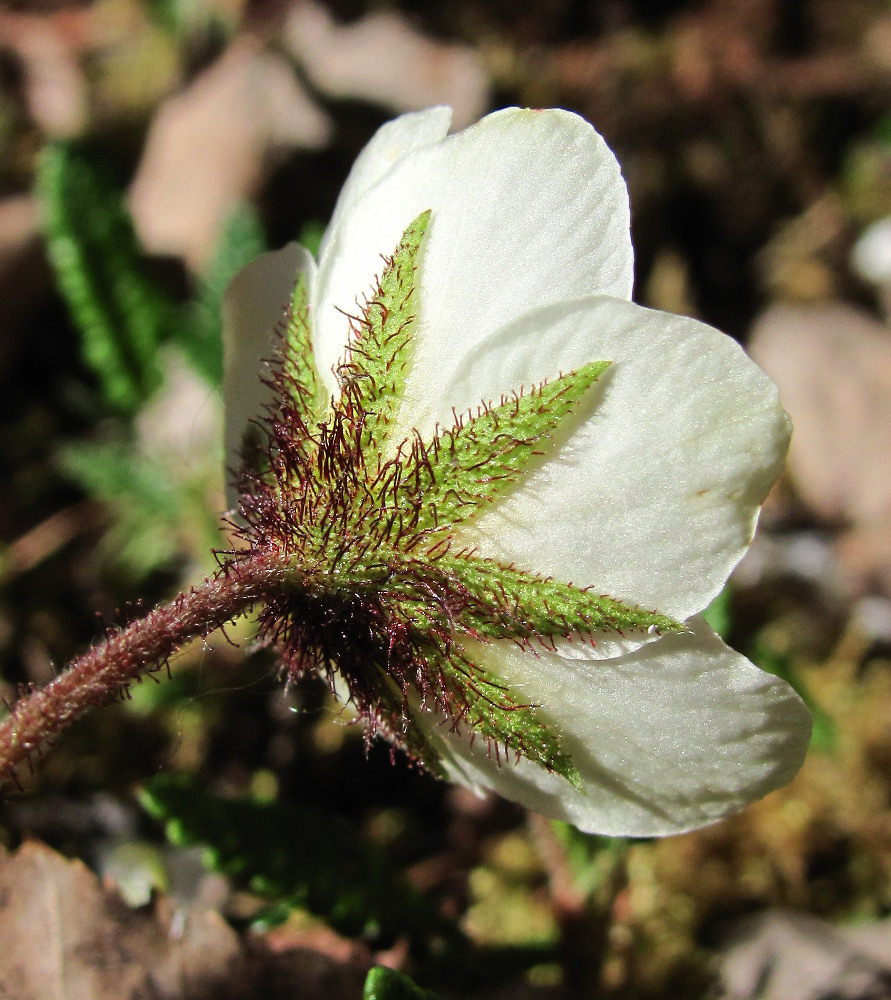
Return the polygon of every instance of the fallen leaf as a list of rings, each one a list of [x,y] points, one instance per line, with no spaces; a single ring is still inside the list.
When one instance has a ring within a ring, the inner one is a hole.
[[[842,528],[836,540],[835,551],[849,590],[858,593],[879,589],[891,595],[891,356],[891,330],[867,314],[844,303],[834,302],[811,306],[774,305],[757,320],[749,345],[751,355],[779,385],[781,400],[792,418],[794,429],[787,468],[799,495],[818,517]]]
[[[840,302],[809,307],[773,306],[758,319],[748,346],[753,359],[778,383],[781,400],[792,418],[794,430],[789,457],[789,470],[799,494],[818,516],[830,521],[870,523],[891,513],[891,331],[867,314]]]
[[[759,1000],[770,996],[786,1000],[876,1000],[887,997],[891,981],[891,920],[853,928],[838,928],[808,915],[788,912],[771,912],[759,916],[740,926],[737,938],[726,950],[720,962],[721,1000]]]
[[[185,90],[161,104],[149,131],[144,153],[130,192],[130,206],[143,246],[155,253],[182,256],[195,273],[203,270],[216,243],[218,232],[236,204],[256,192],[275,157],[297,148],[320,149],[327,144],[332,128],[330,120],[308,95],[283,57],[265,51],[253,38],[241,37]]]
[[[176,907],[171,901],[160,897],[152,907],[136,911],[129,909],[113,889],[105,888],[81,862],[66,859],[38,842],[28,842],[13,854],[0,859],[0,996],[24,1000],[195,1000],[234,998],[232,988],[244,959],[238,937],[218,913],[211,911],[187,911]]]
[[[0,11],[0,47],[8,46],[20,60],[24,75],[24,93],[30,117],[46,135],[53,138],[68,138],[80,134],[86,126],[89,115],[86,80],[78,58],[78,50],[86,32],[87,18],[84,12],[67,12],[67,16],[35,14]]]
[[[858,592],[879,589],[891,597],[891,513],[864,524],[857,524],[842,534],[838,541],[837,548],[838,557],[853,591]]]

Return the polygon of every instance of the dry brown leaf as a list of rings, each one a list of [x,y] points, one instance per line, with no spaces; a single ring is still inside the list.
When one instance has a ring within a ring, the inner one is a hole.
[[[454,109],[453,128],[460,129],[477,120],[487,109],[489,98],[489,81],[480,56],[473,48],[436,41],[416,31],[402,15],[395,13],[375,13],[348,25],[336,25],[323,5],[307,0],[296,5],[287,18],[283,40],[316,87],[335,98],[353,98],[380,104],[396,112],[418,110],[437,104],[448,104]]]
[[[38,842],[30,842],[0,861],[0,996],[24,1000],[197,1000],[233,997],[232,987],[244,958],[236,934],[215,911],[190,912],[178,909],[168,900],[159,899],[153,907],[137,911],[128,909],[114,890],[105,888],[81,862],[68,860]]]
[[[10,855],[0,852],[0,998],[12,1000],[255,1000],[256,996],[269,1000],[359,1000],[372,956],[353,943],[344,942],[334,955],[330,941],[320,947],[320,933],[312,931],[277,939],[248,935],[242,940],[216,911],[180,908],[171,899],[158,895],[151,906],[135,910],[127,907],[110,883],[104,884],[79,861],[66,859],[43,844],[32,840]]]
[[[838,542],[837,551],[840,562],[854,591],[858,592],[879,589],[891,597],[891,514],[864,524],[857,524],[843,534]]]
[[[868,524],[891,512],[891,331],[870,316],[840,302],[811,307],[774,306],[762,315],[755,326],[749,347],[752,357],[778,383],[781,400],[793,419],[794,431],[789,458],[789,470],[802,497],[817,514],[826,519]]]
[[[38,237],[39,231],[37,203],[33,195],[21,194],[0,199],[0,280],[9,267],[13,266],[18,256]]]
[[[86,80],[78,57],[88,19],[84,11],[71,11],[53,15],[0,11],[0,47],[7,46],[19,57],[24,73],[24,93],[30,117],[46,135],[53,138],[67,138],[80,134],[86,126],[89,117]]]
[[[851,589],[858,593],[878,587],[891,595],[891,330],[865,313],[839,302],[807,307],[773,306],[757,322],[749,345],[752,356],[779,385],[781,400],[793,419],[794,430],[789,457],[789,472],[802,499],[823,519],[844,524],[847,530],[838,538],[837,553]]]
[[[254,39],[241,37],[185,90],[160,106],[149,132],[144,154],[131,190],[131,209],[143,244],[152,252],[182,256],[194,271],[202,270],[214,246],[219,228],[236,202],[256,192],[273,157],[295,148],[322,148],[330,139],[330,119],[312,102],[284,58],[264,51]]]
[[[785,1000],[824,1000],[830,996],[839,1000],[876,1000],[887,997],[891,976],[891,920],[849,929],[838,928],[808,915],[788,912],[770,912],[755,918],[740,928],[739,936],[726,951],[721,961],[722,1000],[755,1000],[766,997],[776,997]]]

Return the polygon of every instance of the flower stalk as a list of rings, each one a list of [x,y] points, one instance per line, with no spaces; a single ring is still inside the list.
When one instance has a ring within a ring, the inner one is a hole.
[[[8,716],[0,723],[0,782],[16,781],[16,772],[23,763],[29,762],[91,707],[99,707],[126,693],[129,685],[166,667],[171,657],[194,637],[205,636],[243,614],[293,582],[293,570],[282,556],[271,549],[229,559],[212,577],[118,631],[109,631],[106,639],[75,660],[65,671],[42,689],[31,691],[10,707]]]

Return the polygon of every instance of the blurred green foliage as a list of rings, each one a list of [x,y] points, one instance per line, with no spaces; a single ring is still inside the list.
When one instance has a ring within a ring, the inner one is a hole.
[[[48,251],[59,286],[82,337],[82,358],[98,378],[104,400],[111,409],[132,414],[162,382],[157,350],[171,324],[171,303],[147,275],[133,226],[122,197],[104,171],[73,145],[59,143],[46,146],[40,159],[37,175],[37,187],[43,211]]]
[[[169,371],[183,358],[212,394],[222,383],[221,305],[228,283],[237,270],[266,250],[264,231],[253,207],[237,204],[224,226],[206,272],[194,280],[195,292],[187,302],[177,301],[152,274],[152,262],[142,251],[122,192],[97,150],[71,143],[48,144],[40,158],[37,179],[49,254],[59,288],[80,336],[82,360],[97,379],[97,410],[107,415],[91,439],[65,443],[58,448],[58,463],[65,474],[110,511],[112,520],[98,553],[99,560],[135,583],[154,571],[172,568],[183,559],[203,565],[220,538],[215,488],[223,465],[221,444],[190,465],[173,449],[153,445],[151,420],[136,424],[151,402],[163,396]]]
[[[616,876],[623,869],[628,843],[627,839],[585,834],[570,824],[562,821],[551,821],[551,826],[562,846],[575,888],[589,901],[601,905],[614,903]]]
[[[732,602],[732,595],[730,586],[725,586],[723,590],[716,596],[702,614],[703,618],[719,636],[726,639],[732,626],[731,606]]]
[[[141,251],[122,192],[110,180],[110,172],[92,155],[72,144],[58,143],[47,146],[41,155],[37,177],[37,188],[43,211],[49,253],[58,284],[82,339],[83,359],[98,379],[105,401],[112,410],[134,413],[162,383],[158,349],[162,343],[172,342],[180,348],[198,373],[214,388],[222,383],[221,304],[231,276],[266,249],[264,232],[254,209],[245,203],[236,206],[223,226],[214,255],[192,301],[178,306],[149,274],[149,261]]]
[[[407,976],[392,969],[378,966],[371,969],[366,979],[363,994],[363,1000],[437,1000],[437,995],[419,987]]]
[[[194,300],[183,311],[176,331],[177,339],[195,370],[214,386],[222,385],[223,359],[221,329],[221,308],[225,292],[232,277],[243,266],[261,255],[267,248],[264,232],[254,209],[246,204],[239,204],[232,212],[223,228],[215,252],[205,273],[200,279],[198,292]]]
[[[234,8],[228,11],[225,5],[214,3],[209,0],[151,0],[144,5],[147,16],[161,29],[176,39],[185,43],[194,41],[195,37],[209,36],[210,40],[222,41],[235,31],[236,23]]]
[[[149,815],[164,824],[168,841],[178,847],[205,846],[204,864],[266,902],[251,921],[256,928],[267,928],[285,922],[296,908],[310,912],[344,936],[362,939],[375,949],[390,948],[399,940],[407,942],[416,980],[456,992],[509,981],[529,969],[555,960],[554,945],[474,947],[462,929],[440,913],[434,901],[413,889],[382,850],[368,841],[351,821],[320,806],[245,798],[229,799],[208,792],[195,777],[168,774],[155,777],[143,787],[138,800]],[[419,989],[407,978],[382,970],[369,977],[365,995],[384,1000],[435,1000],[434,995]]]
[[[812,714],[813,720],[811,747],[816,750],[832,754],[838,747],[838,735],[835,721],[814,698],[796,669],[791,658],[774,648],[762,635],[755,639],[754,647],[750,654],[753,661],[762,669],[781,678],[793,687],[805,703]]]
[[[891,213],[891,115],[887,115],[876,124],[869,134],[861,137],[846,150],[840,180],[840,191],[843,202],[853,218],[860,225],[867,225]]]
[[[439,941],[463,943],[463,937],[454,925],[440,916],[433,903],[410,887],[382,851],[372,845],[345,819],[308,804],[225,799],[208,793],[188,776],[162,775],[149,782],[139,799],[148,813],[164,823],[168,839],[178,846],[206,845],[206,865],[229,876],[272,904],[264,913],[262,922],[268,925],[286,920],[291,908],[302,907],[323,918],[342,935],[366,938],[379,947],[387,947],[403,936],[416,953],[425,953]]]
[[[113,517],[97,553],[102,562],[133,581],[143,579],[152,573],[170,568],[187,554],[200,565],[209,560],[212,549],[220,544],[219,515],[208,505],[208,490],[200,469],[193,477],[187,469],[175,470],[163,456],[145,455],[125,440],[74,442],[59,448],[58,461],[63,471],[81,486],[89,496],[105,505]]]

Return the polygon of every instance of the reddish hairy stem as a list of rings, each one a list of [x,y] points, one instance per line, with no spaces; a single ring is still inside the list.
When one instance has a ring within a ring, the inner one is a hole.
[[[169,658],[195,636],[204,636],[242,614],[281,588],[289,567],[281,555],[268,551],[226,563],[217,574],[115,633],[73,661],[65,671],[47,685],[24,696],[12,706],[9,716],[0,723],[0,783],[15,779],[15,770],[90,708],[103,705],[142,675],[165,665]]]

